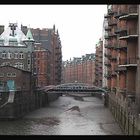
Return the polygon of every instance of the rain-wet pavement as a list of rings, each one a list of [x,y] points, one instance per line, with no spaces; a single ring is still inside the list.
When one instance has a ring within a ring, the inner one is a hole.
[[[85,100],[75,100],[73,97],[61,96],[56,101],[49,103],[51,104],[47,107],[41,108],[30,113],[21,119],[13,121],[0,121],[0,135],[123,135],[123,134],[120,128],[116,122],[108,108],[104,107],[103,102],[101,99],[94,97],[86,97],[82,98]],[[74,106],[77,106],[79,108],[79,112],[76,108],[76,110],[69,109]]]

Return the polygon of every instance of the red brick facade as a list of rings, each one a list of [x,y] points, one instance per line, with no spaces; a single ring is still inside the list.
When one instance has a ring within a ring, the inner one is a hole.
[[[75,58],[72,60],[63,62],[63,72],[62,70],[63,78],[63,83],[71,83],[75,82],[91,84],[93,85],[93,84],[95,80],[95,55],[93,54],[86,54],[88,55],[81,57],[83,58]]]
[[[95,64],[95,85],[99,87],[102,87],[103,71],[103,41],[100,39],[98,44],[96,44],[96,50],[95,57],[96,55]]]
[[[61,83],[61,72],[62,60],[61,43],[58,31],[59,30],[55,31],[55,25],[52,29],[48,29],[48,28],[41,29],[37,28],[38,29],[32,29],[33,37],[36,43],[41,43],[41,45],[42,49],[38,52],[35,52],[40,54],[38,58],[39,59],[38,63],[40,66],[39,70],[40,69],[41,70],[40,75],[41,76],[36,76],[40,79],[37,79],[39,85],[57,85]],[[42,59],[46,59],[44,60],[42,62]],[[40,61],[41,59],[41,63]]]
[[[107,18],[108,22],[108,27],[111,29],[107,30],[108,35],[106,36],[107,42],[106,48],[109,54],[110,51],[111,57],[108,57],[108,61],[110,61],[112,66],[108,66],[108,74],[110,71],[110,74],[108,78],[108,82],[110,85],[108,84],[108,88],[114,93],[121,99],[123,99],[127,98],[131,96],[131,97],[135,98],[136,94],[136,89],[138,86],[137,78],[138,72],[137,68],[138,48],[138,24],[139,26],[138,17],[138,5],[113,5],[109,7],[108,8],[108,12],[105,18]]]
[[[47,75],[48,75],[48,70],[49,62],[50,62],[49,60],[50,56],[50,52],[42,47],[41,43],[35,43],[34,59],[34,66],[36,77],[36,86],[39,87],[44,86],[49,84],[49,79]]]

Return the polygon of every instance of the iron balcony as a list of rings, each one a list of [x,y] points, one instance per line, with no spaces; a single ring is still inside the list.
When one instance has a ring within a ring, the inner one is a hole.
[[[127,9],[118,9],[120,10],[116,13],[114,13],[114,17],[117,18],[121,19],[125,18],[129,18],[135,16],[136,15],[137,17],[138,11],[138,6],[136,5],[129,5]]]
[[[127,11],[126,14],[126,15],[121,16],[120,15],[119,20],[123,19],[127,19],[125,20],[130,19],[128,20],[132,19],[130,20],[137,18],[138,18],[138,10],[137,5],[132,5],[130,6],[129,6]]]
[[[121,40],[124,39],[137,39],[138,37],[138,30],[136,28],[132,29],[128,28],[125,32],[122,33],[122,31],[119,35],[119,39]]]

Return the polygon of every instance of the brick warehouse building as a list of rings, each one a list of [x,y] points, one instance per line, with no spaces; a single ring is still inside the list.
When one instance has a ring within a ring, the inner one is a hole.
[[[38,81],[46,81],[46,85],[56,85],[61,83],[61,74],[62,60],[61,41],[59,36],[58,29],[56,32],[55,28],[55,24],[51,29],[46,28],[40,29],[39,28],[35,29],[32,28],[31,30],[33,35],[33,37],[36,43],[42,43],[40,44],[42,48],[43,49],[40,49],[37,47],[39,50],[36,50],[36,53],[40,53],[40,58],[40,60],[45,58],[41,58],[42,57],[46,57],[46,59],[44,63],[47,64],[45,69],[45,66],[44,69],[44,74],[42,70],[42,72],[40,78],[39,77]],[[22,31],[25,33],[27,32],[27,27],[25,26],[21,26]],[[35,62],[37,63],[35,64],[39,64],[38,67],[43,68],[42,63]],[[41,53],[45,53],[46,56],[42,56]],[[45,85],[45,83],[41,83],[44,85]],[[39,59],[38,57],[36,60]],[[47,72],[45,70],[46,68]],[[45,76],[46,80],[44,78]],[[38,51],[40,50],[40,52]]]
[[[103,73],[103,41],[100,39],[98,43],[97,45],[96,43],[96,49],[95,56],[96,54],[95,61],[95,85],[99,87],[102,87]]]
[[[109,104],[111,109],[113,113],[117,114],[117,118],[123,114],[120,112],[125,112],[127,119],[130,119],[130,114],[134,117],[132,118],[137,118],[137,124],[134,120],[132,126],[136,126],[138,130],[139,128],[139,124],[140,102],[140,85],[139,87],[140,79],[140,47],[139,43],[140,39],[139,34],[140,29],[139,28],[140,20],[139,16],[140,10],[139,5],[108,5],[108,12],[105,16],[108,22],[108,26],[106,28],[106,33],[105,37],[107,42],[105,45],[106,49],[106,53],[105,55],[107,59],[106,63],[108,63],[107,68],[108,74],[107,76],[108,84],[107,86],[110,91],[110,92],[109,96],[110,100]],[[121,123],[126,133],[133,133],[136,131],[133,127],[126,126],[124,125],[124,121],[120,120],[122,121]],[[113,111],[113,110],[117,110],[117,112],[114,112]],[[127,127],[130,128],[128,130]],[[133,128],[132,132],[131,129],[132,129]],[[112,108],[114,107],[115,109]]]
[[[63,78],[63,83],[70,83],[75,82],[91,84],[93,85],[93,84],[95,80],[95,54],[86,54],[85,56],[73,58],[73,60],[68,61],[68,60],[63,62],[63,68],[62,72]]]

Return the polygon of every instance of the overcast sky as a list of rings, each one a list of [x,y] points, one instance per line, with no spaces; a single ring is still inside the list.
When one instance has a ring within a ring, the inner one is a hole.
[[[105,5],[0,5],[0,11],[1,15],[0,20],[0,25],[4,25],[7,27],[10,21],[11,22],[17,22],[19,27],[20,27],[21,23],[26,26],[33,28],[52,28],[55,23],[56,30],[57,29],[58,29],[60,36],[62,46],[62,50],[63,60],[68,60],[71,58],[76,57],[80,57],[88,53],[94,53],[95,51],[95,45],[98,41],[99,39],[102,35],[103,24],[104,14],[106,14],[107,10],[107,6]]]

